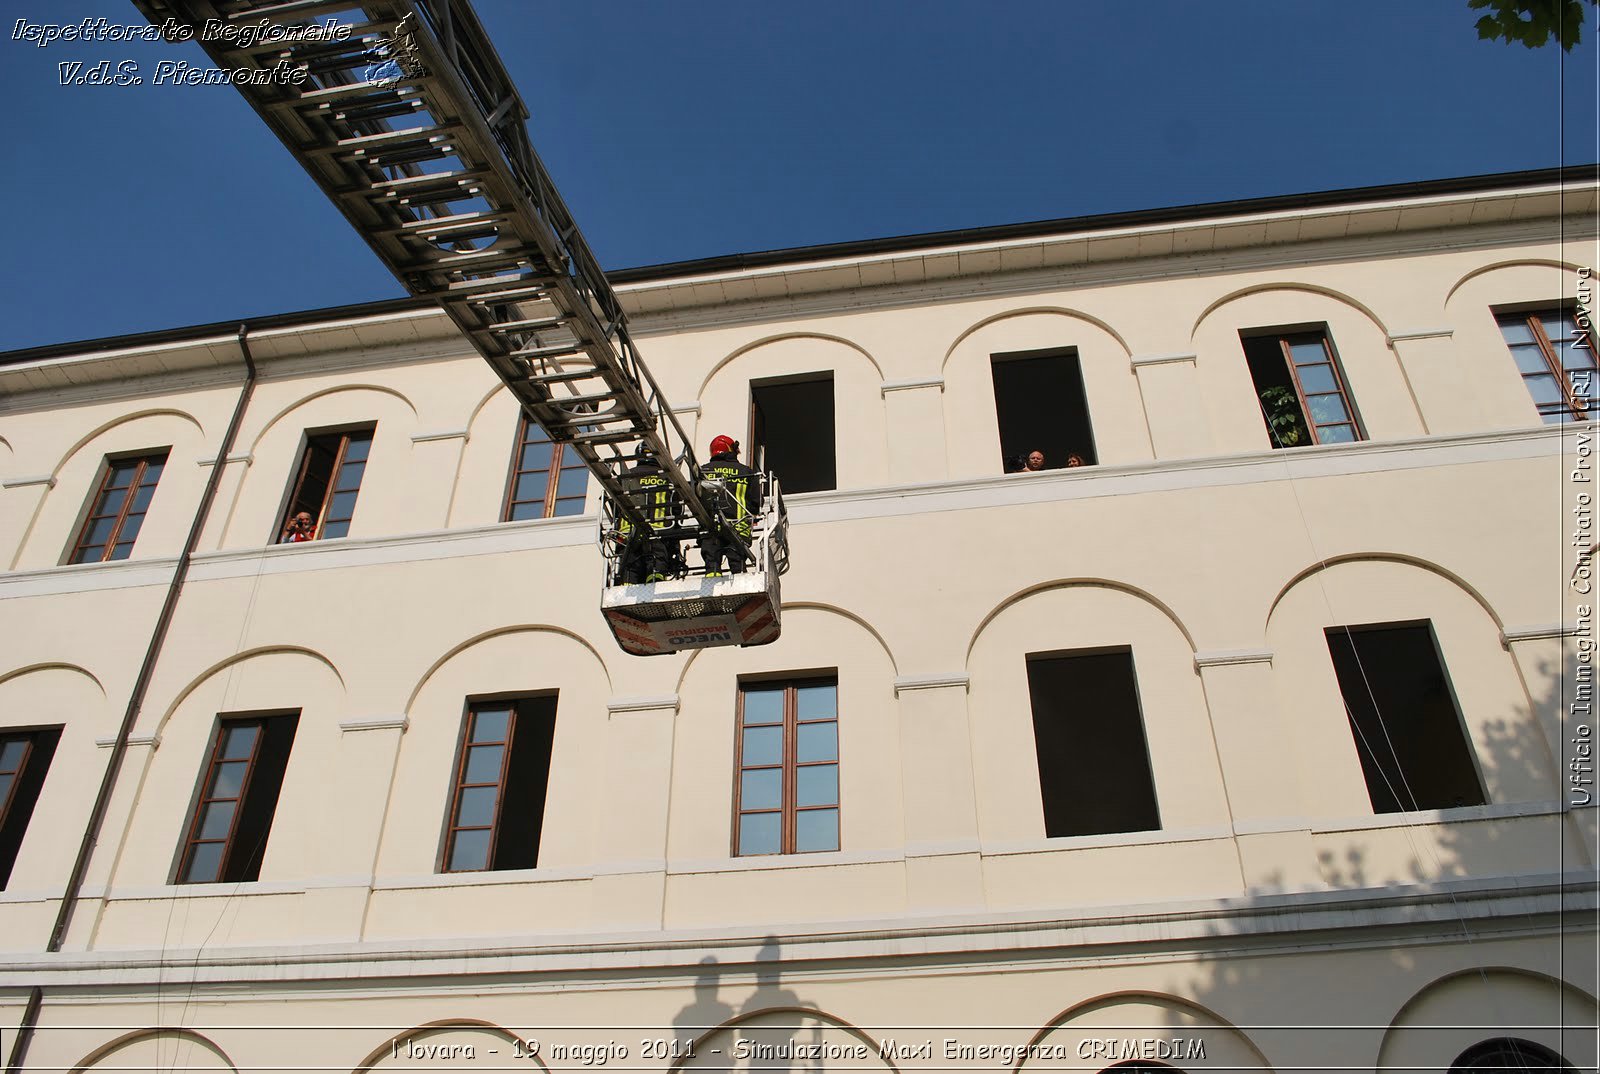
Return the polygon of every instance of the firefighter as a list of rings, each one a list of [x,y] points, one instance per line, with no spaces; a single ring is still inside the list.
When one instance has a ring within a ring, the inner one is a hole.
[[[625,515],[619,518],[617,537],[622,542],[621,571],[623,584],[651,583],[665,580],[679,570],[681,562],[678,552],[676,498],[671,483],[656,460],[642,445],[635,453],[634,462],[623,476],[630,501],[649,523],[649,531],[637,532]]]
[[[723,492],[716,504],[746,547],[751,543],[753,521],[760,512],[761,496],[759,475],[738,460],[739,443],[725,435],[718,435],[710,443],[711,458],[701,469],[702,476],[722,482]],[[742,548],[726,539],[721,532],[703,532],[698,540],[707,577],[719,577],[722,573],[722,560],[726,557],[729,569],[734,574],[744,573],[746,565],[746,555]]]

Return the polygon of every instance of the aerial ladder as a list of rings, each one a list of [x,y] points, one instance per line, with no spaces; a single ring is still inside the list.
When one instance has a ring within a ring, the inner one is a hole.
[[[599,542],[607,563],[600,608],[623,650],[640,656],[729,644],[755,645],[777,640],[780,624],[779,576],[788,568],[786,517],[777,481],[762,473],[763,505],[747,541],[735,529],[736,506],[718,483],[704,479],[691,444],[638,352],[621,305],[526,134],[527,111],[469,0],[133,0],[151,24],[173,28],[168,37],[195,40],[242,94],[410,294],[436,300],[549,438],[577,453],[604,492]],[[684,566],[683,576],[648,584],[623,584],[623,528],[689,546],[699,534],[715,531],[748,553],[751,570],[712,578]],[[672,485],[674,518],[666,529],[651,529],[631,467],[652,458]]]

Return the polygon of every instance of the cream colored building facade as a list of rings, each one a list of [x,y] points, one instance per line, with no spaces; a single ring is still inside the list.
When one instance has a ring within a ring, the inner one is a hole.
[[[1508,1037],[1541,1043],[1581,1070],[1596,1064],[1596,809],[1583,805],[1594,631],[1587,588],[1589,423],[1544,424],[1497,320],[1506,310],[1584,309],[1596,256],[1596,184],[1535,174],[838,247],[621,276],[640,347],[700,450],[721,431],[747,440],[752,384],[832,377],[837,488],[793,495],[782,638],[770,646],[638,659],[621,654],[600,619],[594,490],[583,516],[501,522],[519,421],[513,402],[442,314],[412,302],[270,319],[244,334],[260,374],[231,450],[218,459],[245,372],[234,330],[195,330],[0,356],[0,734],[61,728],[0,900],[0,1038],[9,1054],[33,988],[42,989],[25,1069],[474,1069],[505,1068],[1084,1069],[1155,1059],[1186,1070],[1445,1069],[1474,1043]],[[1330,627],[1430,623],[1484,803],[1376,812],[1330,651]],[[1048,837],[1031,707],[1029,656],[1129,652],[1159,828]],[[809,678],[837,683],[839,850],[755,856],[733,853],[740,689]],[[466,707],[473,699],[554,694],[556,711],[536,869],[442,871]],[[256,880],[175,882],[220,717],[289,711],[299,717]],[[993,356],[1040,352],[1075,356],[1092,428],[1093,466],[1003,473]],[[1274,450],[1241,341],[1269,330],[1329,339],[1360,440]],[[308,433],[356,426],[374,431],[347,538],[276,543]],[[220,477],[59,951],[46,953],[92,803],[208,477]],[[155,450],[168,456],[131,555],[117,562],[67,564],[108,463]]]

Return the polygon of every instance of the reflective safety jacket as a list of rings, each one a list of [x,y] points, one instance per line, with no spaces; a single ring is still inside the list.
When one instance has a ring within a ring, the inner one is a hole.
[[[674,492],[671,483],[654,459],[644,458],[624,473],[624,486],[627,490],[630,501],[645,517],[654,532],[659,534],[671,529],[675,525]],[[632,525],[624,515],[619,520],[618,532],[625,538],[631,534]]]
[[[734,453],[724,452],[712,456],[709,462],[701,468],[703,476],[721,481],[728,494],[720,506],[733,523],[736,533],[747,541],[750,537],[753,520],[761,511],[761,496],[759,476],[751,469],[740,462]]]

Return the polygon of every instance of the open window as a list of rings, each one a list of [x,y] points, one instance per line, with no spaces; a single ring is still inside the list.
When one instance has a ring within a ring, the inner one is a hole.
[[[1028,655],[1027,666],[1046,837],[1057,837],[1159,830],[1160,820],[1130,648]]]
[[[168,451],[162,451],[107,460],[104,471],[68,559],[69,563],[77,564],[121,560],[129,557],[168,457]]]
[[[1270,329],[1240,333],[1261,413],[1273,448],[1282,448],[1357,441],[1364,439],[1332,342],[1325,327],[1302,330]]]
[[[833,373],[828,372],[751,384],[751,422],[748,464],[755,468],[771,470],[778,476],[784,494],[836,489],[837,485],[834,391]]]
[[[551,757],[558,696],[553,694],[509,700],[471,702],[465,714],[441,865],[444,872],[525,869],[537,867]]]
[[[6,886],[61,734],[61,727],[27,730],[8,730],[0,734],[0,891]]]
[[[221,717],[191,813],[177,874],[179,883],[236,882],[253,881],[258,878],[298,721],[298,713],[263,716]]]
[[[288,542],[347,536],[375,428],[370,426],[308,435],[288,505],[277,539]],[[303,516],[309,517],[308,527],[298,529],[293,523]]]
[[[1430,622],[1329,627],[1325,633],[1374,812],[1385,813],[1479,805],[1487,802],[1454,695],[1447,679]]]
[[[1079,357],[1075,348],[996,354],[990,359],[1004,472],[1096,464],[1097,458]],[[1042,454],[1042,464],[1033,468],[1027,461],[1033,452]]]

